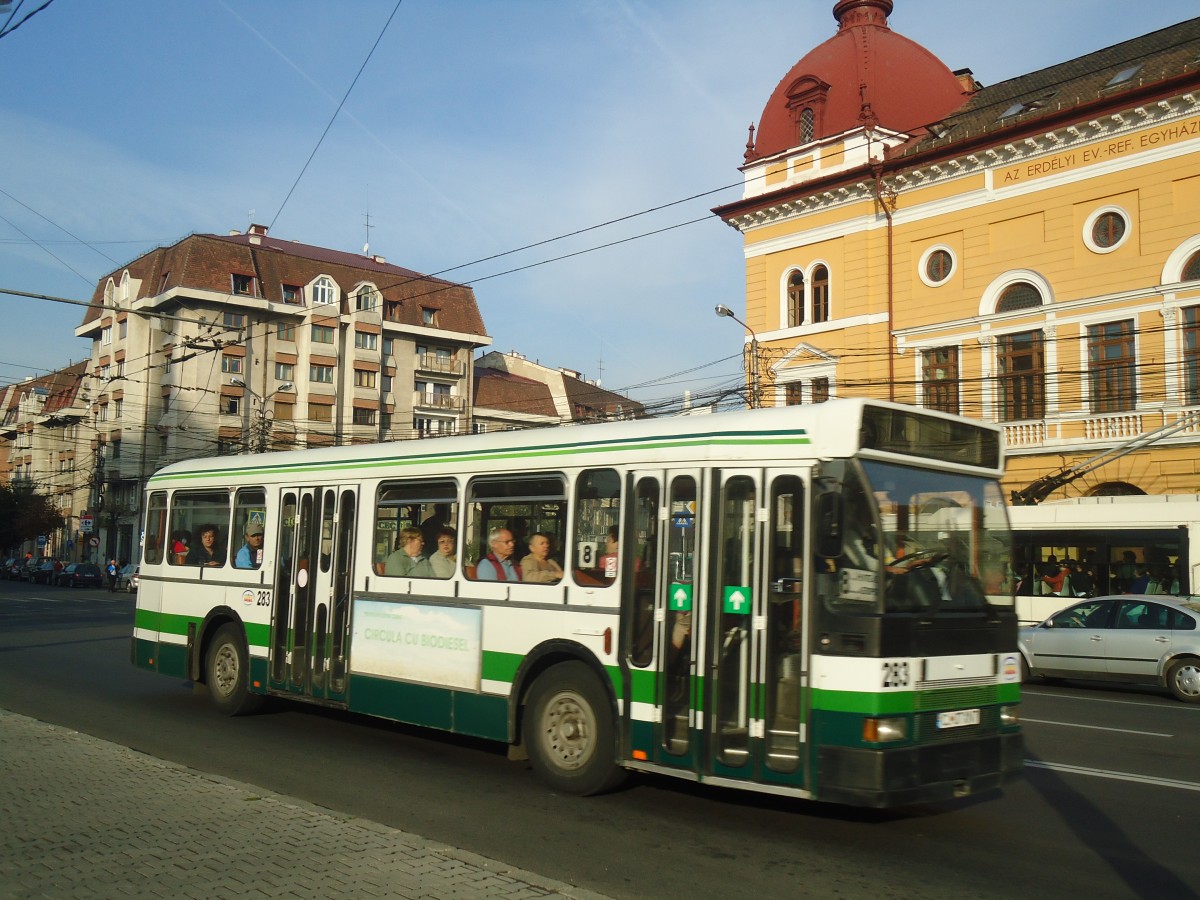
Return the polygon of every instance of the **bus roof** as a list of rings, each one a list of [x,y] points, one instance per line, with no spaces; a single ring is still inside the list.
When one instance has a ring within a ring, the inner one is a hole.
[[[181,484],[215,474],[252,477],[300,475],[349,467],[377,470],[380,475],[396,476],[413,466],[475,468],[487,460],[503,461],[510,469],[515,459],[558,460],[564,466],[612,465],[624,453],[635,453],[638,464],[718,460],[734,464],[740,459],[827,459],[852,456],[859,451],[865,410],[888,411],[964,424],[970,420],[893,403],[859,398],[844,398],[824,403],[605,423],[442,437],[424,440],[391,442],[193,459],[170,464],[151,476],[148,487],[164,487],[168,483]],[[999,428],[971,421],[968,426],[999,440]],[[878,451],[867,455],[901,460],[906,456]],[[945,464],[945,458],[929,459],[929,465]]]

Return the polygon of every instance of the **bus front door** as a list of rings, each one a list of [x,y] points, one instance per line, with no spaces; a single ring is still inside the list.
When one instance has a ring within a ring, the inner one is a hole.
[[[627,713],[635,758],[690,771],[697,767],[696,734],[701,713],[694,705],[699,695],[695,682],[695,642],[692,635],[693,603],[700,562],[698,538],[700,470],[666,472],[658,471],[633,473],[632,498],[621,536],[621,565],[629,575],[623,576],[629,619],[627,655],[633,694]]]
[[[806,649],[804,592],[805,482],[794,472],[724,470],[713,474],[715,489],[709,512],[713,579],[706,591],[705,687],[708,716],[706,757],[711,776],[797,785],[805,783],[805,693]]]
[[[350,596],[355,525],[357,513],[357,490],[352,487],[321,487],[285,491],[281,499],[279,576],[272,627],[271,687],[300,695],[337,702],[345,700]]]

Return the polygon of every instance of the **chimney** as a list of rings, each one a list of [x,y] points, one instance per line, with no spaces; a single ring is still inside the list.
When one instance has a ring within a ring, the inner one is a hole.
[[[247,234],[262,236],[266,236],[268,232],[268,226],[259,224],[251,224],[247,230]]]
[[[969,68],[965,68],[953,71],[953,74],[958,80],[965,94],[972,94],[979,90],[982,86],[974,79],[972,70]]]

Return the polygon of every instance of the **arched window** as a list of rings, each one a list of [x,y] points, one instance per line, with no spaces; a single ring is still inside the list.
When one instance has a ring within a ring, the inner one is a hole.
[[[323,276],[314,283],[312,291],[313,297],[313,306],[318,307],[324,305],[330,305],[334,303],[337,297],[336,288],[332,280],[327,277]],[[336,310],[326,310],[332,312],[336,312]]]
[[[787,290],[787,327],[796,327],[804,324],[805,306],[805,286],[803,272],[795,271],[789,276]]]
[[[814,269],[812,275],[812,320],[814,324],[829,321],[830,317],[829,276],[828,269],[822,265]]]
[[[1145,491],[1128,482],[1106,482],[1098,485],[1086,492],[1086,496],[1132,496],[1145,495]]]
[[[800,143],[803,144],[813,141],[815,129],[815,115],[814,110],[810,107],[806,107],[801,111],[799,119],[799,133]]]
[[[1200,280],[1200,250],[1189,258],[1183,269],[1181,280],[1185,281]]]
[[[999,299],[996,309],[997,313],[1016,311],[1038,307],[1043,304],[1043,299],[1039,290],[1032,284],[1028,282],[1016,282],[1005,289]]]

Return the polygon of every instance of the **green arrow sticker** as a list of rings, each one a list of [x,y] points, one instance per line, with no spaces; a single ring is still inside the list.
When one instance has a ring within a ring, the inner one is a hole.
[[[725,586],[723,600],[723,609],[724,613],[741,614],[750,614],[752,593],[748,586]]]
[[[669,609],[673,611],[691,611],[692,607],[692,585],[683,583],[671,583],[669,589]]]

